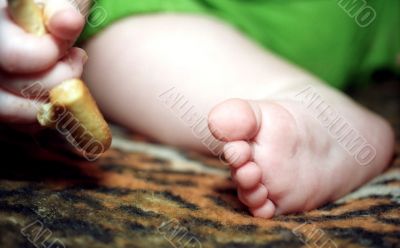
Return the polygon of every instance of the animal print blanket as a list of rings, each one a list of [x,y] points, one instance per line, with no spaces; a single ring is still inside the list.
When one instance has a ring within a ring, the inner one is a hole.
[[[395,158],[390,169],[364,186],[336,202],[307,213],[279,216],[271,220],[253,218],[242,204],[237,200],[235,188],[229,177],[228,169],[217,160],[153,143],[141,137],[128,134],[115,128],[113,148],[95,162],[89,162],[71,153],[59,150],[53,135],[43,134],[27,135],[5,126],[0,126],[0,137],[1,164],[0,169],[0,248],[23,247],[206,247],[400,247],[400,158]],[[400,150],[399,83],[390,81],[353,94],[355,98],[390,120],[397,132],[397,154]]]

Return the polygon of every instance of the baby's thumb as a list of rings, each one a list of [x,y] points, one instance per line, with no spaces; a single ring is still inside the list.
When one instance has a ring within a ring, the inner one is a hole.
[[[63,40],[74,41],[79,35],[84,27],[85,21],[84,17],[79,10],[75,1],[76,0],[47,0],[46,2],[44,11],[46,26],[50,33],[55,36]]]

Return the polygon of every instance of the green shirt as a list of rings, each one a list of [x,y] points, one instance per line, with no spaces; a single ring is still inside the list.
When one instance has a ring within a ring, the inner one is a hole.
[[[382,67],[390,67],[395,69],[396,57],[400,52],[400,0],[374,0],[369,1],[359,0],[94,0],[85,30],[81,36],[81,40],[88,39],[115,21],[128,16],[154,12],[176,12],[197,13],[215,16],[235,26],[245,34],[269,50],[313,73],[333,86],[343,88],[351,82],[366,83],[367,78],[374,69]]]

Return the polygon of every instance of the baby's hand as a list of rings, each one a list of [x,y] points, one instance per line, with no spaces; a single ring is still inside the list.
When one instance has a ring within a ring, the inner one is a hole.
[[[38,96],[30,94],[31,100],[24,98],[23,90],[34,83],[39,83],[46,90],[51,88],[67,79],[80,77],[83,69],[83,66],[87,59],[86,53],[81,49],[71,47],[82,30],[84,25],[84,18],[78,10],[67,0],[47,0],[44,9],[45,23],[48,34],[39,37],[28,33],[14,23],[8,12],[6,0],[0,0],[0,122],[17,123],[27,123],[34,122],[36,118],[37,107],[37,103],[32,100]]]

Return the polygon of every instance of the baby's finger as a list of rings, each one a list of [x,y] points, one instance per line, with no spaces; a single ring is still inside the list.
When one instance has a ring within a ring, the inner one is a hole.
[[[9,123],[17,123],[21,124],[36,123],[36,117],[37,111],[41,103],[33,100],[29,100],[12,94],[0,88],[0,122]]]
[[[0,71],[0,86],[18,95],[23,95],[24,97],[28,97],[20,93],[27,89],[31,85],[35,83],[40,83],[43,90],[48,90],[52,88],[60,83],[65,80],[73,78],[80,78],[82,73],[84,64],[88,58],[84,50],[77,48],[72,48],[64,58],[56,64],[56,65],[46,72],[28,75],[16,75],[5,73]],[[37,97],[33,93],[30,97]]]
[[[40,37],[26,33],[23,29],[17,26],[10,18],[5,8],[0,9],[0,68],[6,71],[16,73],[33,73],[47,69],[54,65],[59,58],[64,54],[69,45],[68,43],[62,41],[57,38],[47,34]]]
[[[74,0],[47,0],[45,7],[45,14],[46,20],[45,20],[48,31],[58,38],[69,41],[74,42],[77,38],[81,32],[84,26],[85,21],[84,17],[80,12],[78,7],[74,5]]]

